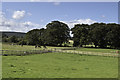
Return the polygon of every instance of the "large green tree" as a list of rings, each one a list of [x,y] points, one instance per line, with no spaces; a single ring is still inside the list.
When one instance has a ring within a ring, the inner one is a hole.
[[[40,45],[40,46],[44,44],[44,38],[43,40],[44,36],[43,38],[44,34],[44,30],[46,29],[41,28],[43,29],[34,29],[28,32],[27,31],[26,37],[28,44],[33,45]]]
[[[111,48],[118,48],[119,47],[120,49],[120,25],[119,24],[111,23],[112,24],[107,24],[107,31],[108,31],[106,36],[108,44]]]
[[[74,43],[73,46],[78,46],[82,47],[84,45],[88,44],[89,40],[89,29],[90,29],[88,24],[78,24],[76,25],[75,26],[75,27],[71,29],[72,31]]]
[[[70,36],[70,30],[67,24],[66,24],[62,22],[56,21],[52,21],[52,22],[47,24],[46,27],[46,34],[45,32],[46,36],[45,35],[46,39],[47,40],[45,40],[47,45],[56,46],[62,46],[63,43],[68,42],[68,40]]]
[[[90,31],[92,44],[93,42],[95,46],[96,48],[97,46],[102,48],[107,47],[106,35],[107,31],[106,29],[107,25],[104,23],[95,23],[91,25],[91,29],[92,28]]]

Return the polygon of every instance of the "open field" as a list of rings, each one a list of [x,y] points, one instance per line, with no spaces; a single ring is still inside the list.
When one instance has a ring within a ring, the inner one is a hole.
[[[92,52],[96,52],[109,53],[116,53],[116,51],[120,51],[120,50],[114,49],[107,49],[95,48],[77,48],[76,51],[84,51],[89,52],[87,51]]]
[[[80,54],[90,55],[105,56],[118,57],[118,53],[115,52],[119,50],[113,49],[105,49],[91,48],[82,48],[68,47],[57,47],[47,46],[47,48],[42,48],[44,47],[39,48],[35,48],[34,46],[23,45],[25,46],[16,45],[4,44],[3,42],[3,50],[2,48],[3,52],[3,55],[7,56],[10,55],[18,55],[16,56],[21,55],[25,56],[23,55],[36,54],[44,53],[53,52],[67,53]]]
[[[10,44],[4,43],[2,44],[2,50],[22,50],[22,51],[28,51],[28,50],[43,50],[44,48],[42,47],[42,48],[36,48],[34,46],[27,46],[27,45],[25,45],[23,47],[21,45],[10,45]],[[86,51],[86,52],[102,52],[102,53],[116,53],[116,51],[118,51],[117,49],[98,49],[98,48],[75,48],[75,51]],[[55,49],[56,48],[56,49],[66,49],[66,50],[69,50],[71,48],[71,49],[74,49],[72,47],[52,47],[52,46],[47,46],[47,49]],[[120,51],[120,50],[119,51]]]
[[[9,43],[10,44],[6,43],[3,43],[2,46],[2,50],[20,50],[24,51],[31,50],[41,50],[43,48],[35,48],[34,46],[30,46],[24,45],[23,47],[20,45],[12,45]]]
[[[46,49],[41,46],[41,48],[35,48],[35,46],[29,46],[31,45],[27,46],[29,45],[24,45],[23,47],[20,45],[12,45],[9,43],[3,43],[2,46],[2,50],[20,50],[24,51],[33,50],[39,50]],[[70,48],[68,47],[57,47],[47,46],[47,49],[55,49],[53,48],[59,49]]]
[[[96,56],[92,56],[77,54],[73,54],[56,52],[54,53],[48,53],[31,55],[23,56],[3,56],[2,59],[2,67],[3,73],[2,71],[3,77],[4,78],[117,78],[118,76],[118,58],[116,57],[108,57]],[[4,51],[5,50],[17,50],[21,51],[21,50],[25,51],[34,50],[41,50],[45,48],[34,48],[34,46],[24,46],[22,47],[18,45],[13,45],[5,44],[5,42],[2,46]],[[88,51],[99,52],[104,52],[102,53],[109,51],[109,52],[113,51],[117,51],[114,49],[103,49],[85,48],[78,48],[74,51],[85,51],[90,52]],[[55,49],[53,48],[61,49],[70,48],[68,47],[46,47],[49,49]],[[71,51],[72,50],[67,50],[69,51]],[[62,50],[65,51],[67,51],[66,50]]]
[[[46,54],[42,54],[27,56],[3,56],[3,78],[11,78],[9,77],[16,78],[116,78],[118,73],[118,59],[116,58],[105,57],[93,56],[82,56],[78,54],[74,55],[74,54],[54,53],[48,53]]]

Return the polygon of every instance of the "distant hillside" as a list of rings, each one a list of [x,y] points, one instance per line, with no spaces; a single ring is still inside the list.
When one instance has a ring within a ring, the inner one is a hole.
[[[24,37],[26,33],[18,32],[0,32],[1,33],[7,35],[9,37],[10,36],[23,37]]]

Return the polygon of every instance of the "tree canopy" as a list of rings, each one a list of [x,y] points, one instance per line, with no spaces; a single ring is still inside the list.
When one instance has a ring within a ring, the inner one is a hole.
[[[34,29],[28,32],[27,31],[26,38],[28,42],[28,44],[33,45],[44,45],[44,38],[43,40],[44,34],[44,30],[46,29],[41,28],[43,29]]]
[[[96,48],[97,47],[104,48],[108,47],[113,48],[120,48],[120,25],[118,24],[113,23],[109,24],[101,23],[96,23],[89,25],[85,24],[87,25],[83,24],[77,24],[71,29],[72,31],[74,43],[73,46],[78,46],[87,45],[94,44]]]
[[[44,28],[38,29],[34,29],[27,32],[25,37],[23,38],[19,38],[15,36],[11,36],[9,37],[4,34],[0,37],[2,37],[4,42],[8,42],[17,43],[23,45],[27,45],[44,46],[46,45],[51,46],[62,46],[63,44],[68,42],[68,40],[72,39],[74,43],[73,42],[73,46],[78,47],[82,47],[86,45],[94,45],[95,47],[104,48],[108,48],[106,47],[113,48],[120,48],[120,24],[112,23],[107,23],[109,24],[103,23],[94,23],[90,25],[86,24],[75,24],[73,28],[70,30],[69,26],[66,24],[62,22],[58,21],[53,21],[47,24],[45,30]],[[70,35],[70,31],[72,31],[73,36],[71,39]]]
[[[46,41],[47,45],[57,46],[61,46],[63,42],[64,43],[69,41],[68,40],[70,37],[70,30],[67,24],[66,24],[62,22],[56,21],[52,21],[52,22],[47,24],[46,27]]]
[[[26,38],[28,40],[28,44],[33,45],[42,45],[57,46],[62,46],[63,43],[67,42],[70,37],[70,30],[68,26],[66,26],[68,25],[62,22],[56,21],[52,21],[52,22],[47,24],[46,27],[46,29],[42,28],[43,29],[34,29],[28,32],[27,31]]]

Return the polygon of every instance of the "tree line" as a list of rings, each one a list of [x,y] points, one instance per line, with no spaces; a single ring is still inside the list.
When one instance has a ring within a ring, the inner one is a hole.
[[[90,25],[86,24],[76,24],[74,28],[71,29],[74,36],[73,37],[74,42],[73,46],[78,46],[82,47],[84,45],[91,45],[89,44],[93,45],[91,44],[95,45],[95,47],[105,48],[109,47],[110,48],[120,48],[120,26],[119,24],[111,23],[107,24],[103,23],[95,23]]]
[[[52,21],[46,25],[46,28],[36,29],[31,30],[27,32],[24,38],[18,38],[14,36],[8,38],[10,42],[19,43],[17,44],[23,45],[27,45],[44,46],[63,46],[63,43],[65,47],[67,42],[68,43],[71,38],[74,41],[73,46],[76,47],[83,47],[83,45],[95,45],[95,47],[106,48],[110,47],[111,48],[120,48],[120,24],[112,23],[107,23],[109,24],[103,23],[95,23],[90,25],[86,24],[76,24],[71,30],[68,25],[62,22],[58,21]],[[7,36],[3,35],[3,41],[5,41],[6,37]],[[72,31],[73,37],[70,36],[70,31]]]

